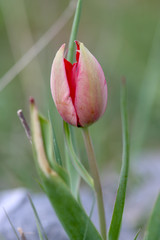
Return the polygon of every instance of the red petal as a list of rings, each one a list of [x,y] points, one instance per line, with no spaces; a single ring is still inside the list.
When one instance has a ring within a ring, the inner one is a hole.
[[[69,88],[70,89],[70,93],[73,104],[74,106],[75,94],[75,87],[76,89],[75,82],[75,78],[73,69],[74,68],[72,67],[76,65],[73,65],[68,61],[65,59],[64,60],[65,68],[68,82]]]
[[[64,61],[66,73],[68,81],[69,84],[70,80],[68,79],[71,79],[72,71],[72,67],[73,67],[71,63],[64,58]]]
[[[78,41],[75,41],[77,49],[76,52],[76,61],[78,62],[79,61],[80,51],[80,45]]]
[[[67,79],[70,91],[70,94],[72,101],[74,107],[75,99],[76,85],[76,81],[77,67],[77,63],[74,63],[73,65],[68,61],[65,59],[64,60],[65,67],[67,78]],[[77,126],[80,126],[79,122],[79,118],[77,114],[78,113],[76,113],[77,119]],[[76,110],[75,108],[75,113],[76,111]]]

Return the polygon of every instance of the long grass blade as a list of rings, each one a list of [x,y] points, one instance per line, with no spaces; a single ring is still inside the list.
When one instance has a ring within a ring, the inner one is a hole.
[[[20,239],[14,226],[9,216],[4,208],[3,209],[8,220],[10,224],[15,235],[18,240],[20,240]]]
[[[28,193],[28,198],[30,202],[31,206],[33,210],[36,221],[37,228],[40,240],[48,240],[48,238],[46,234],[42,224],[38,215],[37,211],[31,198],[29,194]]]
[[[123,145],[122,168],[121,166],[121,169],[119,185],[116,198],[113,214],[109,231],[109,240],[118,240],[122,219],[124,207],[126,191],[128,177],[129,165],[129,142],[128,129],[128,125],[127,118],[128,120],[127,113],[127,95],[126,84],[125,79],[122,80],[121,99],[121,109],[122,125]]]
[[[134,239],[135,240],[137,240],[138,237],[141,230],[141,228],[137,233]]]
[[[0,79],[0,93],[19,73],[42,51],[50,42],[60,31],[66,24],[72,16],[74,12],[75,6],[74,2],[76,1],[72,0],[62,14],[57,20],[45,34],[24,54],[24,56],[17,61]]]
[[[89,217],[89,219],[91,219],[93,212],[96,200],[95,196],[93,196],[93,200],[90,212]],[[86,240],[86,234],[88,230],[88,227],[89,221],[87,221],[86,228],[84,233],[84,237],[83,240]]]
[[[160,240],[160,192],[157,199],[157,200],[153,209],[153,211],[149,220],[149,221],[146,233],[145,232],[144,240]]]

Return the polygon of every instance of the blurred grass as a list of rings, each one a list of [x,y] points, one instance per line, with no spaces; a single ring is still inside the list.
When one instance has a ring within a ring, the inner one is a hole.
[[[105,115],[95,124],[90,127],[96,154],[100,165],[112,162],[119,165],[121,157],[121,141],[120,98],[120,82],[121,76],[125,76],[128,83],[128,96],[130,123],[130,130],[134,129],[135,136],[134,121],[134,114],[137,107],[137,99],[142,81],[143,81],[150,56],[153,41],[157,25],[160,19],[159,15],[160,1],[140,0],[142,1],[134,0],[86,0],[83,4],[82,15],[78,37],[89,49],[97,58],[101,64],[106,76],[108,85],[108,106]],[[68,43],[72,21],[71,19],[65,27],[43,51],[0,93],[0,189],[22,186],[26,186],[34,189],[36,185],[35,179],[37,178],[35,171],[31,149],[20,123],[16,113],[19,108],[22,108],[27,119],[29,120],[28,101],[29,96],[34,96],[40,110],[47,116],[48,108],[51,108],[54,113],[54,120],[57,138],[63,158],[64,156],[62,121],[55,108],[51,97],[49,85],[50,71],[53,58],[57,50],[64,42]],[[15,0],[12,3],[8,0],[0,0],[0,77],[2,77],[6,72],[32,45],[36,41],[43,35],[56,20],[67,6],[69,1],[63,0],[48,0],[44,1],[40,0]],[[144,135],[142,150],[148,149],[153,150],[159,149],[160,135],[158,129],[160,129],[160,94],[158,90],[160,86],[160,80],[157,84],[157,89],[151,111],[149,125]],[[75,129],[80,153],[84,162],[86,157],[79,129]],[[140,119],[138,124],[142,124]]]

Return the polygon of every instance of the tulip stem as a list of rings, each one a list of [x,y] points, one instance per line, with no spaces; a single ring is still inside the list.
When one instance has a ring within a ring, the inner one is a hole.
[[[83,128],[83,136],[87,153],[90,167],[91,173],[94,180],[94,185],[96,194],[98,209],[99,217],[100,231],[103,238],[103,240],[106,240],[107,236],[106,235],[106,225],[105,214],[103,198],[102,189],[97,165],[96,160],[92,143],[88,128]]]
[[[72,28],[70,36],[68,51],[67,60],[72,63],[73,63],[74,55],[74,51],[75,45],[74,41],[76,40],[79,26],[81,12],[82,4],[82,0],[78,0],[77,6],[76,9],[74,18],[72,26]]]

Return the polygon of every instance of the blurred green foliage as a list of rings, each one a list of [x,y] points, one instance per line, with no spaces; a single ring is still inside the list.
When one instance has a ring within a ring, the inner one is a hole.
[[[108,106],[103,118],[91,127],[91,132],[96,154],[100,164],[112,163],[120,165],[121,156],[121,131],[120,106],[120,80],[122,76],[126,77],[128,84],[128,95],[130,123],[130,130],[136,134],[136,129],[134,129],[134,114],[139,103],[138,98],[139,91],[144,78],[153,47],[153,41],[160,18],[159,13],[160,5],[160,1],[156,0],[119,0],[83,0],[82,14],[78,36],[78,40],[84,43],[100,62],[105,73],[108,85]],[[29,113],[28,100],[30,96],[34,96],[38,106],[42,113],[47,116],[49,107],[54,113],[54,122],[57,138],[63,158],[64,153],[62,121],[54,106],[50,91],[50,71],[53,58],[57,50],[65,41],[68,44],[72,22],[72,18],[63,29],[43,51],[0,93],[0,189],[10,188],[20,186],[26,186],[34,189],[36,185],[36,174],[30,145],[25,135],[22,127],[16,113],[18,109],[22,109],[29,122]],[[67,6],[70,1],[64,0],[16,0],[12,1],[8,0],[0,0],[0,77],[2,77],[10,68],[49,28],[56,20]],[[160,80],[157,84],[151,110],[148,118],[150,118],[143,139],[143,151],[147,148],[154,150],[158,149],[160,141],[160,105]],[[84,163],[86,158],[80,130],[76,128],[77,143],[80,154]],[[137,135],[141,130],[141,124],[145,123],[139,119],[139,126],[137,130]],[[148,84],[155,84],[152,77]],[[146,101],[143,99],[142,109]],[[147,97],[144,88],[144,98]],[[156,53],[160,56],[160,52]]]

